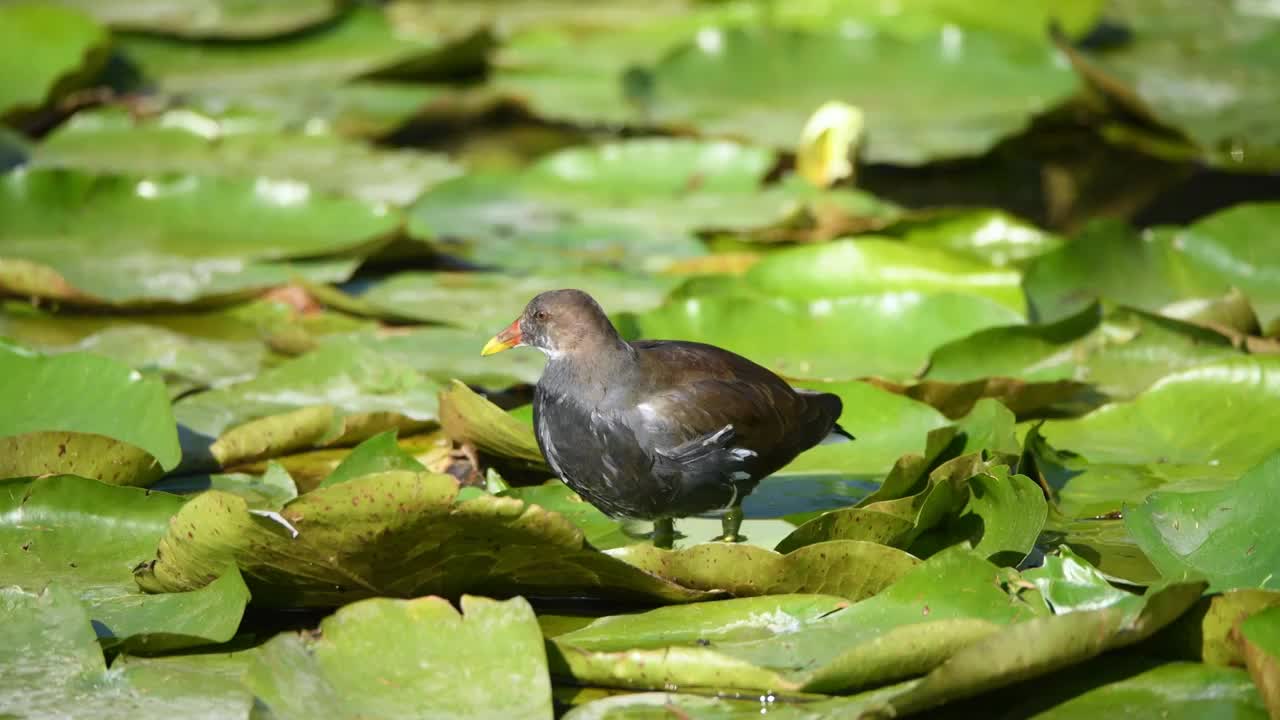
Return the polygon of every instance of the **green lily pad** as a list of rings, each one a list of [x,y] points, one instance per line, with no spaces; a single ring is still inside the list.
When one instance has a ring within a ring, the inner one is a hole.
[[[512,270],[553,270],[593,265],[655,271],[706,252],[696,236],[699,230],[753,231],[795,221],[797,215],[827,212],[841,203],[839,192],[824,193],[798,182],[763,185],[764,178],[777,160],[771,151],[725,142],[708,142],[685,139],[637,139],[594,147],[570,148],[542,158],[528,168],[514,173],[474,173],[434,187],[415,204],[410,214],[409,232],[431,241],[440,250],[478,264]]]
[[[167,111],[155,116],[137,119],[121,108],[78,113],[41,143],[31,163],[36,166],[122,174],[190,173],[210,176],[296,180],[316,190],[355,198],[372,204],[409,205],[429,186],[459,174],[460,169],[441,155],[405,150],[382,149],[329,134],[282,132],[254,116],[212,115],[185,109]]]
[[[1021,321],[1019,314],[982,297],[946,293],[927,295],[912,291],[877,294],[803,300],[763,297],[755,294],[694,296],[670,301],[662,307],[635,317],[642,336],[700,341],[730,349],[789,377],[844,380],[874,375],[896,378],[909,378],[922,369],[934,348],[984,328]],[[851,342],[851,328],[856,328],[857,342]]]
[[[1025,265],[1035,258],[1061,247],[1063,240],[1055,235],[999,210],[924,211],[918,216],[909,216],[884,231],[913,246],[949,251],[995,267],[1016,267]]]
[[[872,542],[837,540],[802,547],[785,554],[748,544],[704,543],[677,550],[664,550],[649,544],[631,545],[611,551],[610,555],[683,586],[710,591],[722,590],[737,597],[794,593],[814,593],[836,595],[856,601],[876,594],[915,568],[919,561],[906,552]]]
[[[446,42],[439,38],[398,35],[379,7],[359,6],[344,14],[338,21],[297,37],[263,41],[258,43],[192,42],[141,34],[121,37],[118,42],[121,50],[150,79],[168,93],[235,90],[240,93],[302,85],[334,87],[352,79],[372,75],[416,75],[458,64],[471,64],[483,50],[488,41],[478,35]]]
[[[1206,596],[1194,607],[1149,642],[1150,651],[1163,657],[1200,661],[1210,665],[1227,666],[1245,666],[1245,659],[1234,631],[1246,619],[1270,608],[1280,607],[1280,591],[1242,589]]]
[[[77,76],[89,72],[103,61],[110,41],[107,31],[83,13],[71,9],[33,3],[7,3],[0,7],[0,71],[5,80],[0,85],[0,117],[36,110],[70,88]]]
[[[1079,695],[1059,703],[1035,716],[1047,720],[1083,720],[1110,716],[1115,713],[1142,720],[1197,720],[1210,717],[1227,717],[1245,720],[1263,720],[1267,713],[1247,673],[1239,669],[1209,666],[1197,663],[1167,663],[1136,674],[1130,671],[1116,681],[1085,689]],[[1085,668],[1079,671],[1087,676],[1090,670]]]
[[[149,483],[177,465],[181,456],[176,427],[164,386],[110,359],[82,353],[43,357],[0,347],[0,374],[7,379],[2,403],[9,409],[0,424],[0,478],[78,470],[113,484],[134,485]]]
[[[222,466],[352,439],[362,439],[393,427],[408,431],[421,429],[436,418],[438,386],[408,366],[355,342],[333,342],[261,373],[251,380],[189,396],[173,406],[178,423],[217,442],[210,450]]]
[[[174,660],[143,660],[120,657],[108,671],[85,607],[68,591],[55,585],[37,594],[12,587],[0,589],[0,610],[8,620],[0,630],[0,713],[17,717],[88,717],[125,720],[143,717],[212,717],[248,720],[254,697],[237,680],[216,674],[210,662],[199,663],[199,671],[180,672]],[[210,656],[182,656],[187,667],[197,663],[190,659]]]
[[[932,549],[966,542],[996,565],[1017,567],[1033,548],[1046,521],[1048,505],[1040,485],[1024,475],[1011,473],[1007,466],[997,466],[968,479],[968,501],[955,515],[946,518],[932,531],[919,539],[910,548],[916,555],[928,555],[924,548]]]
[[[457,379],[476,386],[497,390],[520,384],[535,384],[541,375],[547,357],[538,352],[508,352],[481,358],[478,351],[502,326],[498,321],[487,329],[462,329],[450,327],[427,327],[382,329],[325,337],[321,342],[342,342],[353,340],[377,350],[381,355],[403,362],[441,384]]]
[[[1109,404],[1079,419],[1047,421],[1041,430],[1044,439],[1058,449],[1068,449],[1096,463],[1140,464],[1151,463],[1205,463],[1244,470],[1280,449],[1280,441],[1269,431],[1273,416],[1280,417],[1280,405],[1273,401],[1280,391],[1280,358],[1269,356],[1250,356],[1210,363],[1165,376],[1132,401]],[[1249,423],[1238,422],[1239,417],[1250,417]]]
[[[458,482],[450,476],[398,471],[365,476],[307,493],[285,505],[275,518],[251,514],[242,498],[215,490],[190,500],[174,519],[153,560],[136,572],[137,583],[150,592],[173,592],[200,588],[210,581],[213,569],[234,561],[240,568],[257,604],[281,607],[326,607],[374,596],[409,597],[433,594],[455,597],[467,593],[585,596],[679,602],[704,598],[710,594],[678,586],[588,547],[581,532],[564,517],[518,500],[482,494],[469,500],[458,500]]]
[[[227,641],[236,633],[249,595],[236,569],[215,568],[211,583],[202,589],[168,596],[150,596],[139,593],[131,575],[132,568],[151,554],[183,500],[167,494],[110,486],[88,479],[65,475],[26,480],[0,481],[0,560],[6,568],[5,581],[35,591],[52,584],[76,593],[86,604],[102,642],[108,646],[122,646],[136,652],[154,652]]]
[[[1046,555],[1043,566],[1023,572],[1023,577],[1034,584],[1056,614],[1060,615],[1111,606],[1132,595],[1116,588],[1095,568],[1066,547],[1061,547],[1053,554]]]
[[[1083,310],[1098,298],[1155,313],[1173,303],[1191,298],[1219,297],[1229,290],[1227,282],[1207,272],[1164,229],[1139,232],[1117,220],[1098,220],[1089,224],[1066,245],[1033,261],[1026,272],[1025,287],[1033,315],[1041,322],[1056,322]]]
[[[535,438],[532,426],[516,419],[473,391],[456,379],[440,396],[440,418],[445,431],[455,442],[472,444],[480,451],[502,458],[514,460],[527,468],[544,470],[548,467]]]
[[[513,488],[501,492],[500,496],[516,498],[526,503],[539,506],[562,515],[583,531],[585,542],[598,549],[606,550],[648,540],[642,537],[633,537],[625,532],[623,523],[608,517],[574,492],[558,479],[551,479],[541,485]]]
[[[1072,56],[1085,77],[1129,109],[1179,132],[1205,160],[1228,169],[1273,169],[1280,165],[1280,134],[1275,133],[1265,120],[1280,97],[1280,74],[1276,68],[1275,48],[1280,41],[1280,23],[1273,13],[1247,3],[1215,8],[1191,0],[1118,0],[1108,4],[1108,17],[1129,27],[1133,37],[1123,45]]]
[[[1280,608],[1273,607],[1246,619],[1238,627],[1235,634],[1241,647],[1247,667],[1268,709],[1273,715],[1280,710]]]
[[[1171,622],[1197,600],[1204,586],[1199,584],[1181,584],[1150,590],[1146,596],[1129,596],[1105,607],[1037,618],[1006,627],[962,649],[933,671],[887,697],[873,696],[860,703],[853,699],[853,706],[901,716],[926,710],[945,703],[1046,674],[1093,658],[1107,651],[1139,642]]]
[[[674,279],[613,273],[561,273],[545,276],[524,276],[487,273],[401,273],[392,276],[359,296],[371,313],[387,317],[443,324],[485,331],[491,336],[517,319],[530,299],[542,291],[564,288],[577,288],[591,294],[607,312],[643,311],[658,306],[675,283]],[[473,349],[477,357],[482,344]]]
[[[428,470],[414,456],[404,450],[397,444],[395,431],[387,431],[374,436],[356,446],[318,487],[324,488],[370,474],[392,471],[424,472]]]
[[[1051,513],[1041,543],[1051,546],[1065,545],[1100,572],[1109,580],[1131,586],[1152,586],[1161,579],[1161,575],[1127,529],[1123,520],[1117,517],[1090,518],[1063,520],[1058,513]]]
[[[955,293],[985,297],[1020,314],[1025,314],[1026,306],[1021,287],[1021,275],[1015,271],[995,268],[949,252],[920,247],[888,239],[862,237],[855,240],[844,240],[772,254],[753,266],[746,274],[746,282],[764,294],[807,300],[888,292]]]
[[[532,607],[522,598],[499,602],[479,597],[463,596],[459,613],[443,598],[429,597],[410,600],[372,599],[346,606],[322,622],[317,635],[303,636],[291,633],[278,636],[260,649],[244,680],[277,719],[318,717],[353,718],[405,716],[425,716],[443,718],[502,717],[524,720],[553,719],[551,688],[541,634]]]
[[[734,135],[773,147],[791,147],[798,141],[807,115],[824,102],[835,98],[860,108],[866,116],[867,134],[863,153],[869,162],[917,165],[933,160],[982,154],[1003,138],[1025,129],[1032,117],[1053,107],[1074,93],[1078,82],[1064,62],[1042,44],[954,26],[911,40],[872,31],[853,36],[823,33],[705,29],[691,45],[676,49],[650,69],[652,88],[643,105],[646,118],[670,126],[694,127],[703,133]],[[924,95],[949,108],[941,117],[933,104],[917,102]]]
[[[56,0],[57,4],[77,8],[117,30],[129,30],[193,38],[242,38],[271,37],[305,29],[330,19],[339,11],[340,5],[330,0],[291,0],[267,4],[241,3],[230,0],[205,0],[175,5],[163,3],[139,3],[132,0]]]
[[[307,263],[289,263],[289,259],[351,252],[381,244],[397,227],[396,215],[352,201],[313,195],[310,186],[295,181],[229,180],[191,176],[142,177],[93,175],[61,170],[33,170],[10,173],[0,183],[0,288],[20,295],[102,303],[186,302],[285,283],[294,273],[320,282],[342,280],[355,268],[351,260],[337,259]],[[50,225],[49,217],[62,219]]]
[[[1193,324],[1130,308],[1116,308],[1102,315],[1098,306],[1089,306],[1080,312],[1054,323],[1043,325],[1020,325],[985,330],[937,349],[932,356],[926,378],[951,382],[972,382],[987,376],[1001,376],[1042,383],[1061,381],[1087,382],[1109,397],[1133,397],[1164,376],[1214,361],[1225,360],[1243,355],[1225,335]],[[999,353],[989,351],[995,346],[1001,348]]]
[[[1215,591],[1244,588],[1280,589],[1280,579],[1276,572],[1276,561],[1280,556],[1280,545],[1268,531],[1273,519],[1265,499],[1272,497],[1280,485],[1280,453],[1275,453],[1246,473],[1234,485],[1218,490],[1178,493],[1158,492],[1151,495],[1145,503],[1128,508],[1125,514],[1125,525],[1161,573],[1170,578],[1207,578]]]
[[[1280,318],[1280,252],[1277,248],[1276,226],[1280,221],[1280,202],[1236,205],[1202,219],[1180,231],[1171,231],[1170,244],[1186,255],[1190,264],[1223,283],[1239,288],[1253,304],[1265,329],[1280,330],[1275,324]],[[1276,39],[1280,41],[1280,23],[1277,23]]]
[[[245,473],[169,476],[152,486],[151,490],[187,496],[193,495],[209,490],[219,490],[238,495],[244,498],[251,509],[276,510],[299,494],[298,487],[287,469],[283,465],[270,461],[261,475]]]
[[[697,605],[653,611],[622,622],[607,617],[578,630],[553,638],[548,649],[552,674],[570,676],[578,683],[615,687],[668,689],[695,686],[757,690],[837,691],[878,684],[928,671],[964,646],[999,629],[1001,625],[1028,620],[1037,614],[1033,608],[1009,596],[997,581],[998,569],[965,549],[942,553],[914,569],[883,592],[847,607],[802,620],[791,614],[777,613],[769,623],[748,623],[746,637],[703,635],[711,627],[733,625],[752,613],[756,605]]]

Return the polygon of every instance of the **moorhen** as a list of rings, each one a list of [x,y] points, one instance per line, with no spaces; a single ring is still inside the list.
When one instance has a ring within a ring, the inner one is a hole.
[[[761,480],[834,432],[853,439],[836,424],[843,407],[837,395],[794,389],[774,373],[732,352],[703,343],[659,340],[624,341],[596,301],[583,291],[568,289],[540,293],[529,302],[521,316],[484,346],[482,356],[525,345],[538,348],[550,358],[534,392],[533,415],[537,443],[553,471],[572,489],[608,516],[654,520],[653,544],[670,548],[674,539],[674,518],[724,510],[722,540],[737,541],[742,518],[741,502]]]

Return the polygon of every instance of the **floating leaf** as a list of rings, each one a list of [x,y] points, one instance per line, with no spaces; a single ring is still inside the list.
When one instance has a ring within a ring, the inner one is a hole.
[[[374,436],[356,446],[318,487],[326,487],[371,474],[390,471],[403,471],[418,472],[428,470],[417,459],[398,446],[395,431],[387,431]]]
[[[863,110],[867,125],[865,157],[869,162],[915,165],[938,159],[982,154],[1003,138],[1024,129],[1033,115],[1048,110],[1075,92],[1076,78],[1046,47],[980,31],[967,31],[953,26],[909,41],[875,30],[853,37],[825,33],[707,29],[699,34],[695,43],[675,50],[652,68],[653,98],[646,108],[649,119],[663,124],[696,128],[705,134],[731,134],[776,147],[792,147],[799,136],[808,109],[831,99],[845,101]],[[940,116],[933,105],[917,102],[922,94],[935,99],[949,110]]]
[[[436,384],[400,362],[353,342],[333,342],[260,374],[252,380],[186,397],[173,407],[179,423],[217,442],[209,449],[222,466],[352,439],[361,440],[393,427],[408,431],[420,429],[436,418]]]
[[[291,258],[322,256],[368,248],[385,240],[398,224],[395,215],[352,201],[316,196],[308,185],[294,181],[228,180],[190,176],[141,177],[92,175],[71,171],[35,170],[11,173],[0,180],[0,288],[21,295],[94,303],[190,302],[204,297],[226,295],[287,282],[294,273],[322,282],[344,279],[355,266],[349,259],[290,263]],[[56,226],[48,223],[50,217],[62,218]]]
[[[373,313],[381,313],[388,317],[444,324],[484,331],[490,336],[517,318],[532,297],[543,291],[565,288],[577,288],[589,293],[610,313],[645,310],[658,306],[675,283],[672,279],[630,276],[619,273],[558,273],[553,276],[521,276],[486,273],[401,273],[392,276],[359,296]]]
[[[1034,584],[1057,615],[1108,607],[1127,598],[1130,594],[1111,585],[1103,575],[1068,548],[1062,547],[1054,554],[1046,554],[1043,566],[1023,572],[1023,577]]]
[[[266,464],[265,471],[260,475],[245,473],[169,476],[152,486],[151,490],[182,495],[192,495],[209,490],[219,490],[238,495],[244,498],[250,509],[275,510],[299,494],[298,488],[290,474],[282,465],[272,461]]]
[[[915,246],[949,251],[960,254],[996,267],[1024,264],[1061,246],[1063,242],[1060,238],[1033,225],[999,210],[938,210],[924,212],[903,218],[898,224],[886,228],[885,233],[901,237],[903,241]]]
[[[251,43],[187,42],[151,35],[130,35],[119,40],[122,52],[167,93],[233,90],[242,93],[302,85],[334,87],[345,81],[369,75],[417,74],[455,64],[468,64],[482,52],[487,40],[475,36],[448,43],[438,38],[404,37],[395,32],[379,7],[359,6],[344,14],[338,21],[292,39]]]
[[[460,170],[442,156],[406,150],[382,149],[323,133],[281,132],[253,116],[211,115],[189,110],[170,110],[156,116],[138,119],[122,109],[78,113],[41,143],[33,159],[33,166],[129,174],[190,173],[211,176],[296,180],[318,191],[349,196],[366,202],[408,205],[428,187],[458,174]]]
[[[1136,673],[1128,668],[1113,682],[1098,684],[1073,683],[1081,693],[1035,715],[1046,720],[1086,720],[1123,713],[1128,717],[1156,720],[1198,720],[1208,717],[1228,717],[1255,720],[1263,720],[1267,714],[1247,673],[1239,669],[1208,666],[1196,663],[1168,663]],[[1090,668],[1082,668],[1078,673],[1086,678],[1099,672]]]
[[[752,294],[695,296],[678,299],[636,318],[640,333],[646,337],[692,340],[717,345],[738,353],[790,377],[847,380],[875,374],[895,379],[909,377],[924,368],[930,352],[936,347],[986,327],[1021,321],[1017,313],[984,298],[953,294],[926,295],[911,291],[806,300],[764,297]],[[858,343],[850,342],[850,328],[857,328]]]
[[[476,264],[510,270],[556,270],[586,266],[615,267],[655,271],[706,252],[696,236],[699,230],[751,231],[794,222],[797,215],[829,212],[842,206],[842,194],[821,192],[802,183],[764,184],[764,178],[777,160],[773,152],[732,143],[675,139],[638,139],[595,147],[571,148],[551,154],[518,173],[474,173],[434,187],[412,207],[409,230],[441,250]]]
[[[498,457],[515,460],[530,468],[544,470],[547,466],[537,443],[532,427],[517,420],[489,401],[475,393],[458,380],[440,394],[440,417],[446,432],[455,442],[472,444],[479,450]]]
[[[520,384],[535,384],[540,377],[547,357],[539,352],[510,352],[479,358],[478,350],[502,325],[497,321],[487,329],[460,329],[449,327],[420,327],[409,329],[374,330],[323,337],[322,342],[344,342],[354,340],[377,351],[381,355],[404,363],[443,385],[456,378],[472,385],[497,390]]]
[[[553,717],[551,690],[542,638],[532,607],[521,597],[503,602],[464,595],[459,613],[445,600],[434,596],[410,600],[369,599],[344,607],[321,623],[318,634],[306,637],[287,632],[262,646],[244,679],[276,718],[425,716],[447,718],[502,717],[522,720]]]
[[[0,86],[0,117],[37,110],[74,84],[75,77],[99,65],[104,58],[109,39],[107,32],[85,14],[71,9],[33,3],[6,3],[0,7],[0,73],[5,77]]]
[[[113,28],[197,38],[201,37],[248,38],[281,35],[304,29],[330,19],[339,11],[340,5],[330,0],[290,0],[262,5],[255,3],[243,4],[230,0],[207,0],[179,5],[141,4],[127,0],[55,0],[60,4],[80,9]]]
[[[250,514],[243,498],[214,490],[191,499],[174,519],[153,560],[135,574],[139,584],[151,593],[197,589],[209,582],[212,569],[233,561],[240,567],[256,603],[270,606],[325,607],[374,596],[409,597],[433,594],[455,597],[467,593],[587,596],[637,600],[690,601],[708,596],[649,574],[586,546],[583,534],[564,517],[518,500],[484,495],[459,502],[457,481],[449,476],[398,471],[364,476],[302,495],[282,508],[279,515],[298,532],[296,537],[275,520]]]
[[[1232,486],[1218,490],[1178,493],[1156,492],[1145,503],[1127,509],[1124,522],[1139,544],[1164,576],[1174,578],[1208,578],[1213,589],[1258,588],[1280,589],[1276,570],[1280,557],[1280,543],[1269,530],[1273,523],[1266,501],[1280,490],[1280,453],[1275,453],[1247,472]]]
[[[716,542],[700,544],[678,550],[664,550],[649,544],[632,545],[612,551],[611,555],[682,586],[710,591],[721,590],[738,597],[794,593],[816,593],[836,595],[857,601],[876,594],[909,572],[918,564],[918,560],[905,552],[871,542],[838,540],[802,547],[784,555],[764,548],[746,544]]]
[[[925,555],[924,548],[936,548],[966,542],[995,564],[1013,567],[1019,565],[1033,548],[1045,524],[1048,508],[1042,489],[1026,475],[1012,474],[1007,466],[997,466],[975,475],[968,480],[968,501],[954,516],[947,518],[931,533],[921,538],[911,548],[916,554]]]
[[[1270,713],[1274,715],[1280,711],[1280,608],[1270,608],[1243,621],[1236,630],[1236,635],[1242,650],[1246,665]]]
[[[1161,0],[1157,2],[1124,0],[1108,3],[1108,17],[1130,28],[1130,41],[1117,47],[1101,48],[1087,54],[1075,53],[1071,57],[1086,78],[1139,116],[1170,126],[1191,143],[1192,151],[1214,164],[1229,169],[1275,169],[1280,163],[1280,138],[1264,121],[1280,95],[1280,76],[1276,72],[1275,48],[1280,40],[1280,25],[1273,13],[1245,4],[1213,8],[1191,0]]]
[[[582,629],[552,638],[549,658],[553,674],[571,676],[577,683],[634,688],[708,686],[722,689],[836,691],[883,683],[927,671],[961,648],[1007,624],[1027,620],[1036,615],[1031,607],[1009,597],[996,580],[998,569],[966,550],[947,551],[917,567],[883,592],[842,609],[803,619],[784,613],[773,614],[767,624],[757,620],[745,624],[744,638],[713,628],[732,625],[755,613],[758,603],[699,605],[658,610],[623,621],[609,618],[598,620]]]
[[[0,375],[7,379],[0,400],[9,410],[0,421],[0,478],[77,471],[116,485],[146,485],[177,465],[181,456],[176,427],[164,386],[112,360],[82,353],[46,357],[0,348]]]
[[[225,642],[235,634],[249,596],[244,584],[235,568],[211,567],[211,583],[199,590],[166,596],[141,595],[132,579],[131,568],[151,554],[171,519],[182,505],[182,500],[169,494],[109,486],[89,479],[63,475],[29,480],[0,481],[0,563],[6,568],[5,580],[35,592],[51,584],[73,591],[85,602],[103,643],[136,651],[156,652],[197,645]]]

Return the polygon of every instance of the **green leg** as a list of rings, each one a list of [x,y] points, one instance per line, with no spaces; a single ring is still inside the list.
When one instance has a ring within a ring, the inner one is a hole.
[[[740,505],[734,505],[726,511],[722,518],[722,528],[723,534],[715,540],[737,543],[744,539],[739,533],[740,527],[743,520],[743,511]]]
[[[672,518],[660,518],[654,521],[654,527],[652,537],[653,545],[658,548],[669,549],[673,548],[675,536],[674,521]]]

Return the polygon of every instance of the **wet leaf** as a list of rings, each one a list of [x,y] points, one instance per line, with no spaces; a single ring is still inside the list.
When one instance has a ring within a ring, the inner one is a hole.
[[[1208,717],[1225,717],[1262,720],[1267,714],[1247,674],[1241,670],[1208,666],[1195,663],[1168,663],[1111,683],[1090,689],[1037,715],[1044,720],[1085,720],[1122,712],[1128,717],[1150,720],[1197,720]]]
[[[379,7],[359,6],[344,14],[340,20],[291,40],[250,43],[196,43],[149,35],[129,35],[118,41],[124,54],[165,91],[171,93],[236,90],[240,94],[301,86],[337,86],[348,80],[371,75],[416,75],[447,67],[452,63],[470,63],[485,46],[484,37],[459,38],[456,42],[445,42],[442,38],[403,36],[395,33]]]
[[[443,598],[427,597],[412,600],[372,599],[346,606],[321,623],[318,635],[307,637],[287,632],[261,647],[245,679],[276,718],[429,716],[442,718],[499,717],[528,719],[553,717],[550,685],[542,639],[532,608],[520,597],[502,603],[479,597],[463,596],[459,613]]]
[[[1073,61],[1097,87],[1139,115],[1175,129],[1205,160],[1228,169],[1274,169],[1280,161],[1280,138],[1263,121],[1280,96],[1274,50],[1280,40],[1280,24],[1274,15],[1246,4],[1214,8],[1189,0],[1160,0],[1156,2],[1121,0],[1108,5],[1108,17],[1131,28],[1131,40],[1118,47],[1073,56]]]
[[[196,38],[203,37],[244,38],[277,36],[304,29],[330,19],[339,11],[340,5],[330,0],[290,0],[263,5],[238,3],[233,0],[205,0],[175,5],[163,3],[138,3],[131,0],[56,0],[58,4],[78,8],[115,29],[139,31]]]
[[[916,165],[937,159],[982,154],[1002,138],[1022,130],[1033,115],[1047,110],[1075,92],[1076,78],[1043,44],[1026,43],[989,33],[950,27],[909,41],[874,30],[854,37],[820,33],[707,29],[693,44],[676,49],[652,68],[653,98],[646,108],[649,119],[666,125],[693,127],[706,134],[729,134],[774,147],[793,147],[812,107],[835,98],[860,108],[866,116],[865,158],[871,162]],[[941,117],[932,105],[917,102],[922,94],[945,104],[949,111]]]
[[[168,476],[152,486],[152,490],[181,495],[194,495],[207,490],[219,490],[238,495],[244,498],[251,509],[275,510],[299,494],[298,488],[288,470],[274,461],[269,461],[261,475],[250,474],[245,472],[221,474]]]
[[[325,256],[372,247],[384,241],[398,224],[395,215],[356,202],[314,195],[308,185],[294,181],[228,180],[190,176],[141,177],[92,175],[73,171],[33,170],[10,173],[0,183],[0,288],[16,294],[94,304],[181,303],[285,283],[294,273],[320,282],[344,279],[355,268],[351,260],[335,259],[290,263],[293,258]],[[47,223],[47,217],[62,218],[55,227]]]
[[[356,446],[318,487],[327,487],[367,475],[390,471],[403,471],[418,472],[428,470],[419,461],[397,444],[395,431],[387,431],[374,436]]]
[[[631,545],[609,552],[615,557],[683,586],[709,591],[722,590],[738,597],[794,593],[816,593],[836,595],[856,601],[876,594],[912,570],[920,561],[905,552],[872,542],[837,540],[799,548],[784,555],[755,545],[711,542],[675,550],[663,550],[648,544]]]
[[[408,431],[424,428],[436,418],[436,384],[404,364],[354,342],[334,342],[259,374],[252,380],[186,397],[175,405],[174,412],[181,425],[216,441],[208,450],[222,467],[339,442],[359,441],[393,427]]]
[[[898,223],[887,228],[886,232],[913,246],[951,251],[996,267],[1023,266],[1033,259],[1056,249],[1062,245],[1062,239],[1036,226],[998,210],[933,210],[907,216]]]
[[[566,273],[544,276],[523,276],[488,273],[402,273],[394,275],[359,296],[371,312],[388,317],[443,324],[488,332],[486,339],[516,319],[533,296],[543,291],[571,287],[581,289],[593,296],[607,312],[642,311],[658,306],[676,282],[672,279],[601,272],[588,274]],[[477,356],[482,343],[473,350]]]
[[[977,296],[950,294],[927,295],[914,292],[892,292],[880,294],[800,300],[751,294],[694,296],[676,300],[636,318],[642,336],[707,342],[734,351],[785,375],[800,378],[846,380],[872,375],[906,379],[923,369],[933,348],[986,327],[1018,322],[1021,318],[1008,308]],[[858,327],[858,343],[849,342],[850,327]],[[912,333],[900,332],[903,327],[911,327]]]
[[[1056,614],[1060,615],[1111,606],[1131,596],[1131,594],[1113,587],[1102,574],[1067,547],[1061,547],[1055,553],[1046,555],[1042,566],[1024,572],[1023,577],[1034,584]]]
[[[1251,616],[1273,607],[1280,607],[1280,592],[1264,590],[1242,589],[1204,597],[1191,609],[1150,641],[1148,651],[1163,657],[1200,661],[1210,665],[1242,667],[1245,663],[1240,646],[1232,634],[1239,624]]]
[[[218,491],[205,492],[184,505],[159,545],[156,560],[137,572],[138,585],[151,592],[173,592],[203,587],[212,569],[234,561],[240,568],[257,604],[279,607],[327,607],[374,596],[415,597],[431,593],[452,597],[472,592],[505,595],[578,596],[676,602],[700,599],[709,595],[673,584],[585,546],[583,534],[564,517],[518,500],[482,494],[469,500],[457,500],[458,482],[450,476],[398,471],[365,476],[307,493],[285,505],[278,514],[297,534],[276,520],[251,514],[242,498]]]
[[[1236,629],[1235,636],[1239,643],[1249,672],[1271,715],[1280,712],[1280,608],[1270,608],[1244,620]]]
[[[0,83],[0,118],[38,109],[70,88],[76,76],[100,65],[110,41],[107,32],[85,14],[71,9],[32,3],[6,3],[0,7],[0,70],[5,82]]]
[[[139,652],[153,652],[223,642],[234,636],[250,596],[235,568],[211,567],[210,584],[201,589],[167,596],[150,596],[139,593],[131,575],[132,567],[149,556],[183,501],[169,494],[110,486],[88,479],[65,475],[33,479],[0,481],[0,561],[6,569],[5,580],[36,592],[51,584],[72,591],[84,601],[103,645],[120,646]]]
[[[1021,622],[1035,616],[1032,608],[1010,599],[995,581],[998,569],[966,550],[944,552],[914,569],[883,592],[855,604],[805,620],[789,614],[771,615],[766,625],[754,610],[759,603],[698,605],[662,609],[623,620],[606,618],[552,640],[549,658],[553,674],[573,676],[574,682],[613,687],[676,689],[693,686],[763,690],[835,691],[877,684],[925,672],[974,640],[997,631],[1002,624]],[[749,615],[756,616],[746,637],[704,637],[714,627],[732,626]]]
[[[996,564],[1011,567],[1018,566],[1032,549],[1044,526],[1048,510],[1043,491],[1037,483],[1024,475],[1012,474],[1007,466],[997,466],[968,479],[968,502],[954,515],[945,519],[934,531],[919,539],[910,549],[917,555],[927,555],[925,548],[931,550],[966,542],[977,552]]]
[[[1276,574],[1277,562],[1280,558],[1280,546],[1269,531],[1272,524],[1272,516],[1265,500],[1274,496],[1280,486],[1280,453],[1276,453],[1247,472],[1233,485],[1219,490],[1179,493],[1159,492],[1152,494],[1145,503],[1126,509],[1125,524],[1144,551],[1164,576],[1172,578],[1208,578],[1212,589],[1259,588],[1280,589],[1280,578]]]
[[[823,192],[802,183],[788,182],[764,185],[763,180],[777,160],[773,152],[732,143],[675,139],[639,139],[593,147],[572,148],[553,153],[520,172],[474,173],[434,187],[412,207],[409,230],[442,251],[479,265],[515,271],[549,271],[590,266],[660,271],[677,262],[706,253],[696,236],[699,231],[748,232],[797,223],[797,216],[839,215],[849,191]]]
[[[128,174],[192,173],[210,176],[296,180],[317,191],[349,196],[372,204],[408,205],[428,187],[458,174],[460,169],[440,155],[404,150],[383,149],[324,133],[281,132],[272,123],[247,115],[211,115],[189,110],[170,110],[152,117],[137,119],[122,109],[78,113],[41,143],[33,160],[33,166]]]
[[[375,350],[383,356],[403,362],[443,385],[454,379],[487,389],[499,390],[518,384],[535,384],[541,375],[546,359],[542,353],[529,351],[504,353],[480,358],[477,351],[503,326],[499,320],[486,329],[463,329],[448,327],[421,327],[383,331],[374,330],[325,337],[322,341],[344,342],[352,339]]]
[[[145,485],[178,464],[181,455],[175,423],[164,386],[112,360],[84,353],[42,356],[0,347],[0,375],[7,379],[0,400],[8,410],[0,424],[0,476],[11,477],[68,471],[72,468],[114,484]]]
[[[485,453],[518,461],[529,468],[546,469],[547,465],[537,444],[532,427],[514,418],[486,399],[477,394],[460,381],[456,380],[440,394],[440,417],[446,433],[456,442],[471,444]]]

